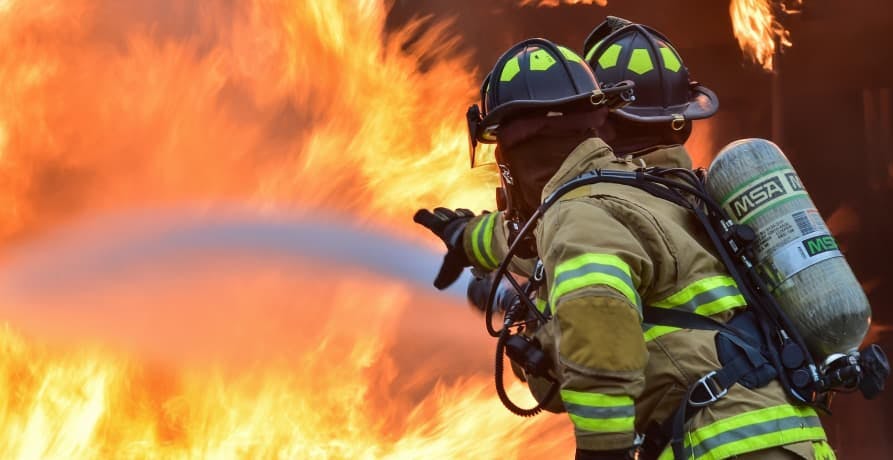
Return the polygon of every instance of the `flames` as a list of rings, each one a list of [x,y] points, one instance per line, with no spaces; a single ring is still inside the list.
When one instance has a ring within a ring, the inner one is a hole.
[[[224,199],[255,203],[259,207],[336,209],[381,222],[408,217],[415,208],[435,204],[483,208],[492,201],[492,171],[468,171],[462,107],[474,99],[478,82],[449,24],[420,19],[395,32],[385,31],[385,2],[269,0],[199,2],[83,0],[44,2],[12,0],[0,10],[0,130],[0,242],[28,236],[81,215],[137,206],[156,206],[182,202],[207,203]]]
[[[437,205],[485,208],[492,202],[493,171],[468,170],[463,110],[475,97],[478,82],[449,24],[419,18],[396,32],[385,29],[386,2],[266,0],[192,2],[135,0],[0,1],[0,234],[4,256],[42,242],[74,221],[135,208],[162,208],[185,203],[211,214],[220,203],[238,202],[265,212],[277,209],[314,216],[318,211],[350,213],[358,221],[411,233],[410,214],[419,207]],[[72,292],[37,297],[62,281],[54,279],[18,298],[4,291],[0,313],[10,326],[0,331],[0,458],[510,458],[523,453],[544,457],[569,442],[564,416],[526,424],[503,409],[492,393],[489,358],[492,342],[482,339],[478,319],[449,323],[456,310],[413,293],[403,285],[364,273],[267,272],[238,258],[217,258],[206,266],[187,268],[180,263],[116,279],[111,272]],[[423,325],[435,317],[449,334],[424,326],[426,341],[400,329],[404,321]],[[524,445],[557,424],[563,435]],[[450,340],[458,341],[462,359],[443,351]],[[487,363],[471,368],[467,357],[481,353]],[[409,352],[421,348],[430,352],[431,363]],[[424,311],[428,317],[403,320],[408,311]],[[522,401],[526,390],[516,385],[510,391]],[[204,281],[191,278],[192,273],[209,273]],[[234,264],[236,273],[214,271]]]
[[[741,48],[753,61],[758,63],[766,70],[774,70],[775,57],[783,48],[792,46],[789,33],[780,22],[775,13],[776,8],[772,0],[731,0],[730,11],[735,36]],[[781,14],[790,14],[796,12],[798,7],[802,5],[802,0],[793,0],[790,8],[786,2],[781,2],[777,9]]]
[[[496,174],[467,168],[463,110],[475,97],[479,82],[451,25],[422,17],[393,32],[384,27],[389,3],[384,0],[345,1],[266,0],[182,2],[174,0],[0,0],[0,239],[5,263],[10,251],[28,243],[37,244],[74,221],[135,208],[161,208],[186,203],[210,213],[222,202],[239,202],[262,211],[281,210],[313,216],[321,210],[349,213],[359,221],[409,234],[409,217],[416,208],[437,205],[489,208]],[[449,323],[454,312],[398,283],[366,273],[318,273],[242,265],[233,273],[217,269],[244,261],[230,258],[187,269],[180,263],[62,294],[17,297],[4,294],[0,314],[13,325],[0,330],[0,458],[477,458],[548,457],[569,447],[569,423],[563,416],[525,423],[506,412],[492,395],[488,361],[471,366],[466,358],[493,344],[468,331],[479,331],[478,317]],[[606,0],[521,0],[521,5],[606,4]],[[745,21],[747,31],[768,30],[787,41],[773,20]],[[425,326],[423,340],[403,327],[433,318],[445,328]],[[415,361],[419,347],[432,353],[431,363]],[[450,340],[461,343],[461,353],[443,354]],[[760,13],[765,2],[737,2],[752,10]],[[526,390],[515,385],[512,397],[521,400]]]
[[[505,411],[492,395],[491,380],[484,371],[489,359],[467,359],[490,341],[475,333],[463,313],[395,282],[356,272],[309,272],[303,269],[242,259],[238,271],[193,261],[173,260],[171,264],[189,264],[189,272],[177,272],[169,265],[150,270],[152,281],[109,289],[100,296],[80,285],[77,293],[54,287],[75,303],[41,293],[3,297],[26,301],[41,313],[18,311],[18,324],[66,323],[43,341],[28,340],[6,328],[0,335],[0,420],[0,458],[102,459],[107,458],[344,458],[513,458],[525,440],[544,435],[548,438],[530,451],[541,457],[556,447],[555,418],[530,424]],[[422,338],[412,329],[425,326],[412,315],[416,309],[450,331],[426,331]],[[102,337],[105,345],[71,346],[81,336]],[[453,353],[441,357],[434,351],[455,340]],[[516,384],[510,392],[521,401],[527,390]],[[24,326],[38,337],[50,332],[43,327]],[[146,290],[162,293],[150,299],[138,295]],[[419,349],[429,352],[430,362],[420,361]]]
[[[729,8],[734,34],[742,50],[748,57],[768,71],[775,70],[775,55],[786,47],[791,47],[790,32],[782,25],[776,12],[782,15],[798,13],[804,0],[783,0],[779,2],[772,0],[731,0]],[[607,6],[607,0],[520,0],[520,5],[535,5],[539,7],[554,7],[577,4]]]
[[[593,4],[601,6],[607,6],[609,0],[521,0],[520,6],[535,5],[538,7],[557,7],[563,5],[574,5],[576,4],[589,5]]]

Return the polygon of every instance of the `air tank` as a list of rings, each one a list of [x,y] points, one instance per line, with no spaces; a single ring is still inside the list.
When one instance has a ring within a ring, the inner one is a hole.
[[[746,139],[733,142],[721,150],[708,169],[706,185],[708,192],[728,213],[735,222],[750,226],[757,234],[755,253],[758,270],[780,305],[797,328],[817,362],[829,361],[842,354],[855,353],[869,328],[871,312],[866,295],[791,164],[777,145],[764,139]]]

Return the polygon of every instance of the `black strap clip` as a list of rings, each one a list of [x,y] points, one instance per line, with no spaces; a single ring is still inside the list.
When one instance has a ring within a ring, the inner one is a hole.
[[[692,407],[702,407],[710,405],[714,403],[725,396],[729,390],[727,387],[723,387],[717,379],[717,371],[711,371],[698,380],[693,386],[688,402]],[[707,397],[698,400],[695,399],[696,395],[702,387],[704,389],[700,393]]]

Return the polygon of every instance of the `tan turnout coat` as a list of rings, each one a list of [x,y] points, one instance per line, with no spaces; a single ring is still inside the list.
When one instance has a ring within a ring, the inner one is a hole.
[[[703,375],[720,367],[714,342],[715,332],[642,324],[641,306],[680,309],[708,316],[724,322],[746,305],[733,279],[714,254],[704,231],[689,211],[631,186],[602,183],[575,189],[548,210],[536,227],[537,249],[546,269],[546,284],[539,294],[538,307],[554,316],[534,333],[554,362],[554,374],[561,383],[560,397],[549,405],[553,411],[567,412],[573,424],[578,448],[596,450],[621,449],[632,445],[634,433],[644,433],[650,424],[663,422],[677,409],[688,387]],[[780,446],[804,458],[834,459],[814,410],[790,404],[777,381],[754,391],[736,384],[723,399],[697,413],[688,424],[685,445],[689,458],[727,458]],[[592,138],[577,146],[543,190],[543,198],[582,173],[599,168],[632,171],[643,162],[649,166],[691,168],[691,160],[682,146],[660,148],[629,161],[618,159],[601,139]],[[464,243],[469,259],[482,270],[493,270],[507,252],[506,233],[500,212],[476,217],[465,230]],[[546,384],[531,378],[531,390],[542,398]],[[671,458],[669,450],[661,458]]]

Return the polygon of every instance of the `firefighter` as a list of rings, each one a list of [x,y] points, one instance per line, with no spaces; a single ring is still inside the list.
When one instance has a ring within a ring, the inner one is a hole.
[[[560,390],[550,409],[566,411],[574,427],[578,459],[628,459],[639,434],[646,433],[647,457],[673,458],[665,423],[677,410],[690,389],[722,365],[717,355],[716,332],[642,323],[642,305],[695,312],[725,323],[745,309],[745,302],[723,264],[715,257],[704,231],[685,209],[630,186],[602,183],[573,190],[545,212],[536,227],[531,253],[541,257],[547,276],[536,306],[552,317],[533,334],[551,358]],[[691,120],[710,117],[718,107],[717,97],[705,87],[690,82],[681,58],[666,38],[650,28],[611,18],[595,30],[586,42],[585,59],[541,39],[527,40],[511,48],[496,64],[482,91],[482,119],[471,127],[475,142],[494,142],[507,204],[507,211],[474,217],[467,210],[420,210],[415,219],[443,239],[449,251],[435,285],[448,286],[467,264],[482,270],[493,270],[506,252],[514,222],[525,220],[550,193],[582,173],[596,169],[633,171],[642,165],[691,169],[691,160],[682,145],[691,133]],[[778,381],[752,388],[740,383],[708,394],[713,400],[685,422],[684,452],[687,458],[834,459],[815,411],[789,403]],[[624,80],[636,82],[635,102],[609,113],[604,105],[591,105]],[[543,391],[531,377],[531,390],[542,399]]]

